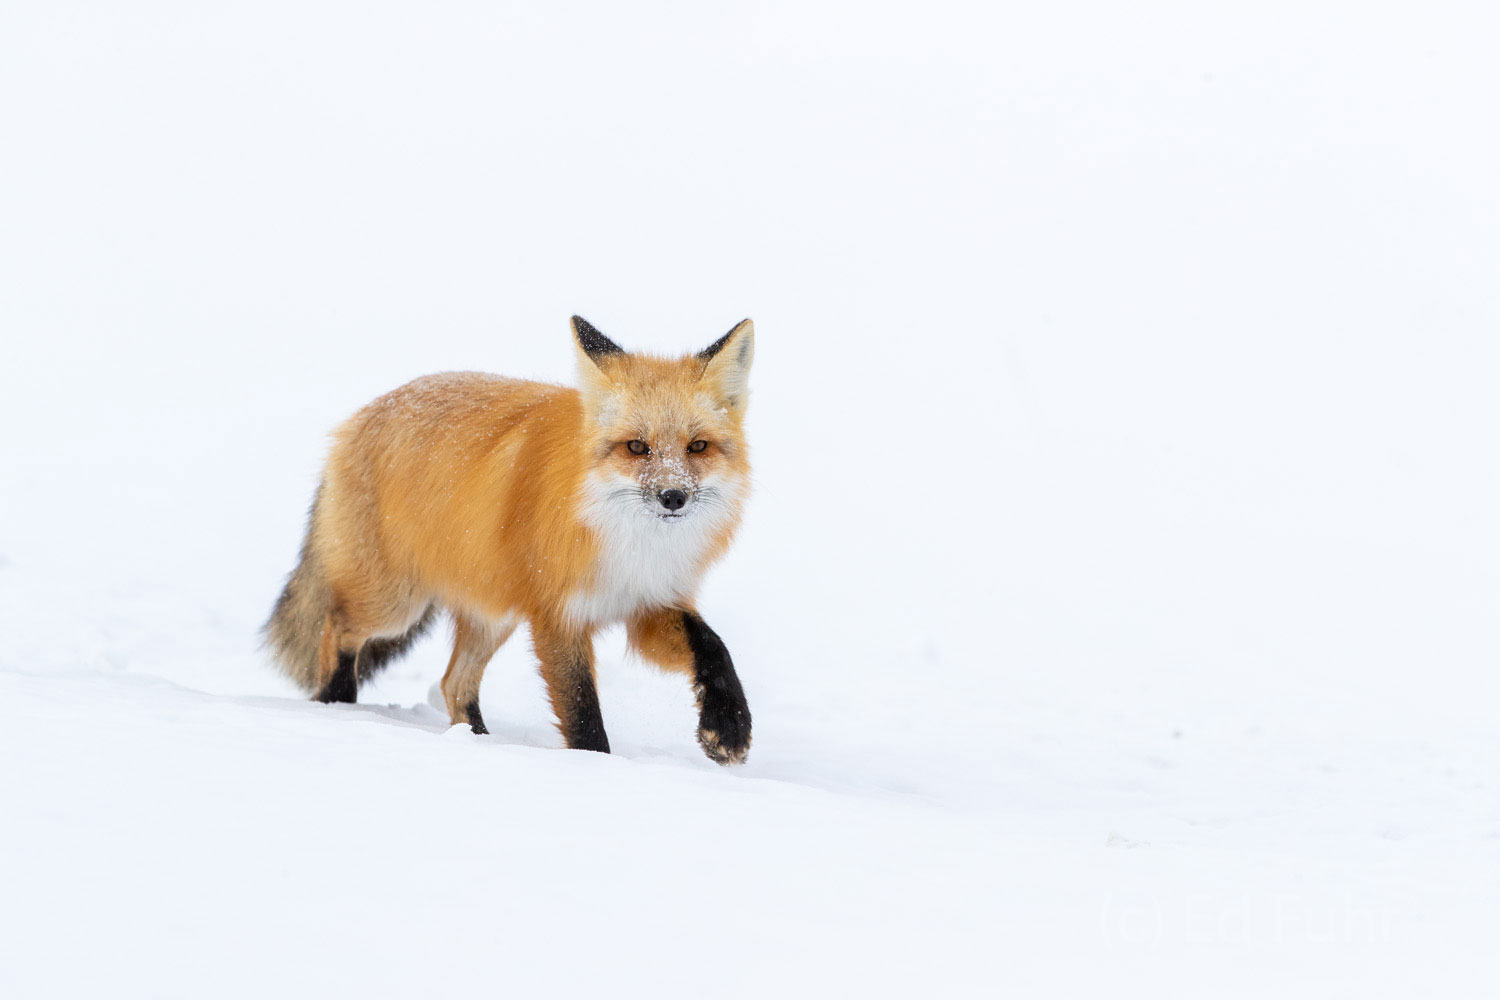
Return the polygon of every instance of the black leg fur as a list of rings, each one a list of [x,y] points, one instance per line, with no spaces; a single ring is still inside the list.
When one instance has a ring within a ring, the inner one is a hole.
[[[370,639],[361,650],[358,667],[358,679],[362,684],[390,662],[401,656],[430,629],[436,617],[435,607],[428,606],[416,622],[403,635]]]
[[[317,701],[325,703],[356,703],[358,682],[357,675],[357,653],[342,651],[338,655],[338,664],[334,675],[316,697]]]
[[[586,663],[580,662],[577,666],[577,678],[572,709],[566,724],[564,735],[569,748],[609,753],[610,745],[605,731],[595,683]]]
[[[429,606],[407,632],[397,637],[370,639],[356,654],[340,651],[337,670],[327,685],[315,696],[315,700],[325,703],[356,703],[358,687],[389,662],[403,654],[428,631],[435,617],[435,609]],[[478,710],[476,705],[473,711],[477,714]]]
[[[700,712],[698,740],[706,755],[720,764],[742,763],[747,755],[751,740],[751,717],[741,684],[737,676],[728,650],[718,635],[694,612],[683,612],[683,624],[687,640],[694,658],[694,689]]]
[[[474,701],[469,703],[465,708],[466,716],[471,729],[475,734],[484,735],[489,733],[484,723],[478,702]]]

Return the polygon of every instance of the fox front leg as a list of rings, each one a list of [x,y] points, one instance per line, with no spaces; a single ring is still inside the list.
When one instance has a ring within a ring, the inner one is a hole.
[[[694,658],[694,689],[699,709],[698,740],[706,755],[720,764],[738,764],[746,760],[751,740],[751,717],[741,684],[728,651],[721,639],[695,612],[685,611],[682,615],[683,628]]]
[[[751,741],[751,717],[741,684],[728,651],[721,639],[695,611],[674,609],[656,612],[638,619],[629,625],[629,639],[633,648],[648,660],[662,667],[691,675],[699,712],[698,741],[708,758],[725,765],[742,763],[746,759]]]
[[[609,753],[610,745],[605,731],[596,688],[592,639],[589,634],[538,620],[532,620],[533,642],[560,732],[569,748]]]

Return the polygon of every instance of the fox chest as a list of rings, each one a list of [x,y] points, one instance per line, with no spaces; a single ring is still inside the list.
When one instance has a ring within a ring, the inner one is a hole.
[[[691,522],[676,524],[638,515],[629,519],[610,519],[598,526],[599,548],[593,571],[584,586],[569,596],[566,609],[569,617],[582,624],[598,625],[624,620],[649,609],[678,605],[691,599],[701,579],[710,541],[702,527]]]

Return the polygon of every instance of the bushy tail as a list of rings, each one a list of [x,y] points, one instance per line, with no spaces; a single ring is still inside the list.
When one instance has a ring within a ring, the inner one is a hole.
[[[263,629],[265,640],[279,666],[301,687],[310,693],[316,692],[319,680],[319,652],[324,624],[332,605],[333,598],[318,557],[312,548],[313,523],[317,514],[318,500],[316,496],[309,517],[308,532],[303,544],[298,564],[291,574]]]
[[[320,686],[320,650],[324,625],[334,603],[333,592],[312,541],[322,491],[320,487],[309,514],[308,525],[298,564],[291,574],[263,629],[266,644],[285,673],[310,694],[318,694]],[[403,634],[373,638],[366,642],[358,658],[357,684],[402,654],[431,627],[437,610],[431,604]]]

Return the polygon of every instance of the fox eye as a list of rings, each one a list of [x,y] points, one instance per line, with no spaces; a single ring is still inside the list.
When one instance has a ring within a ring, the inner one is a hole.
[[[702,439],[691,442],[687,450],[692,453],[700,453],[706,450],[708,446],[708,442]]]
[[[640,456],[648,454],[650,450],[649,446],[643,441],[638,440],[632,440],[627,443],[627,447],[632,454]]]

